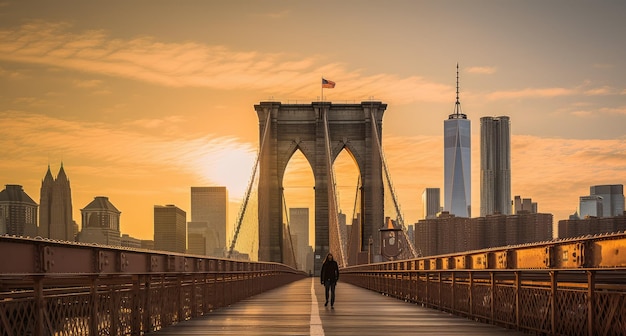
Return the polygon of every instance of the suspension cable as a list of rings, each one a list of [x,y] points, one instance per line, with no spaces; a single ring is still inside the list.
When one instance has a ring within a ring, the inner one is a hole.
[[[247,189],[241,206],[238,214],[237,221],[235,227],[235,231],[227,254],[227,258],[231,257],[235,247],[241,228],[244,216],[245,215],[252,190],[256,177],[261,155],[263,151],[265,141],[268,133],[271,116],[269,112],[268,112],[265,123],[263,132],[263,136],[261,140],[260,147],[254,164],[253,169],[252,175],[248,183]]]
[[[382,163],[384,172],[387,182],[389,188],[392,195],[392,199],[397,215],[397,220],[401,226],[403,235],[410,249],[413,258],[421,256],[421,250],[419,254],[418,254],[414,245],[407,235],[407,231],[401,211],[400,206],[397,200],[396,194],[392,183],[382,148],[380,137],[378,133],[375,116],[373,110],[373,103],[370,107],[371,120],[372,124],[373,132],[376,138],[376,143]]]
[[[340,255],[340,266],[347,266],[345,252],[343,246],[342,232],[339,224],[337,206],[337,195],[335,187],[335,178],[333,169],[331,148],[327,113],[323,109],[322,113],[324,122],[325,141],[327,164],[327,169],[329,177],[328,186],[330,195],[329,196],[329,213],[332,217],[334,226],[337,231],[337,238],[339,242],[338,248]],[[324,109],[323,103],[320,108]]]
[[[287,227],[288,241],[291,251],[292,256],[294,263],[294,268],[298,269],[298,263],[296,257],[291,234],[290,229],[290,218],[289,218],[287,209],[285,196],[284,193],[284,188],[282,188],[281,191],[281,196],[283,200],[283,206],[285,213],[286,223]]]

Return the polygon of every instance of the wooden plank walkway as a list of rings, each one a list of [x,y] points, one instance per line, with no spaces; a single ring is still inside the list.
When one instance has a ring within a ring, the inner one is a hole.
[[[261,294],[239,302],[229,307],[219,309],[203,317],[182,322],[152,334],[159,336],[192,335],[310,335],[314,336],[335,335],[423,335],[505,335],[525,335],[519,332],[454,316],[443,312],[411,304],[342,282],[337,285],[335,308],[324,307],[324,288],[319,282],[319,278],[307,278]]]

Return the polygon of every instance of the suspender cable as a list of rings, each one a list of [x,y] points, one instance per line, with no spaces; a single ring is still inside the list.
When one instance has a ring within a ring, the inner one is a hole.
[[[398,222],[401,226],[403,235],[410,249],[413,259],[421,255],[421,250],[418,254],[415,247],[409,238],[407,234],[407,229],[405,226],[404,221],[394,188],[391,182],[390,176],[384,155],[381,145],[380,137],[378,133],[375,116],[373,110],[373,106],[370,107],[371,120],[373,129],[373,133],[375,134],[377,147],[380,155],[386,180],[391,193],[394,206],[397,214],[397,218]]]
[[[331,227],[335,229],[337,233],[336,236],[329,237],[338,239],[338,246],[336,246],[339,254],[338,262],[340,266],[347,266],[341,230],[339,223],[338,216],[337,199],[335,178],[333,169],[332,154],[330,145],[330,141],[328,121],[327,113],[324,108],[323,102],[321,106],[324,125],[327,166],[327,170],[329,178],[328,180],[329,204],[329,220],[334,223],[329,223],[329,231]]]
[[[241,206],[238,215],[234,233],[227,255],[228,258],[230,258],[234,250],[241,228],[244,216],[246,212],[252,190],[256,177],[260,159],[264,147],[265,141],[269,132],[269,126],[271,118],[270,112],[268,111],[263,131],[263,136],[261,140],[260,147],[254,164],[253,169],[252,175],[249,181],[245,195]]]
[[[284,192],[284,188],[282,189],[281,190],[281,196],[283,200],[283,208],[285,212],[285,218],[287,218],[286,222],[287,228],[288,241],[291,252],[291,256],[293,259],[294,265],[290,265],[297,269],[298,267],[298,263],[296,258],[295,251],[294,247],[290,230],[290,217],[289,219]]]

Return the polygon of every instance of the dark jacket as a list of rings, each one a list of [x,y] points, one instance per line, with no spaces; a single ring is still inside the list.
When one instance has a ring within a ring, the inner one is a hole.
[[[337,262],[333,260],[328,260],[330,261],[325,261],[322,267],[320,279],[322,283],[328,282],[329,283],[336,283],[339,278],[339,271]]]

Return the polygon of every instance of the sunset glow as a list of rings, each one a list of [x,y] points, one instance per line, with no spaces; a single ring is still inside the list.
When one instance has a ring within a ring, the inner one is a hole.
[[[454,107],[456,62],[460,64],[460,98],[464,112],[472,122],[472,216],[479,216],[480,116],[508,115],[511,119],[512,193],[538,202],[539,212],[553,213],[555,222],[576,212],[579,196],[588,195],[590,184],[626,184],[626,84],[625,3],[616,1],[554,1],[550,2],[448,1],[333,2],[247,1],[239,2],[220,1],[194,2],[184,6],[175,2],[38,2],[2,1],[0,7],[0,184],[22,184],[26,193],[39,203],[39,190],[48,164],[55,175],[62,163],[71,183],[74,217],[80,226],[80,210],[96,196],[105,195],[121,212],[121,231],[142,239],[152,239],[154,204],[175,204],[186,211],[189,220],[191,186],[223,185],[229,189],[232,223],[249,180],[259,144],[259,124],[253,105],[266,100],[305,104],[320,100],[320,78],[324,76],[337,83],[335,88],[324,90],[324,99],[337,104],[376,99],[388,104],[383,121],[383,148],[407,224],[421,220],[421,194],[425,187],[443,188],[443,122]],[[284,183],[288,207],[312,207],[313,171],[299,151],[289,164]],[[335,166],[343,209],[352,209],[358,169],[347,153],[342,153]]]

